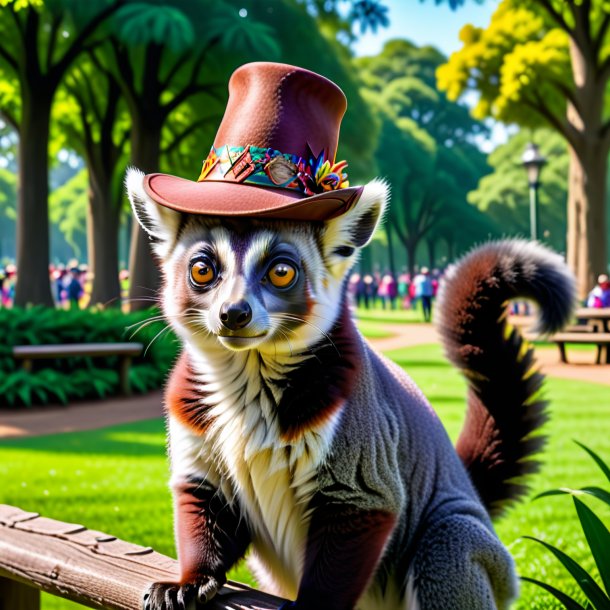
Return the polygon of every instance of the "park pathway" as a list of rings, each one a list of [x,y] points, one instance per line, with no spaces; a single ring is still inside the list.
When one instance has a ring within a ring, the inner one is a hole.
[[[0,410],[0,438],[22,437],[100,428],[113,425],[160,417],[162,413],[162,391],[158,391],[145,395],[116,398],[104,401],[74,403],[64,407],[44,407],[13,412]],[[554,347],[537,349],[537,358],[546,374],[553,377],[597,383],[610,386],[610,365],[593,365],[593,352],[568,349],[569,364],[562,364],[559,360],[558,350]],[[370,340],[371,345],[380,351],[388,351],[405,347],[438,343],[439,339],[435,329],[431,324],[388,324],[383,327],[394,334],[390,337]]]

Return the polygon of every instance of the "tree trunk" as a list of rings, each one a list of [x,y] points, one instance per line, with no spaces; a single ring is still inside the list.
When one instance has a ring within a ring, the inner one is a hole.
[[[415,240],[407,240],[405,244],[406,251],[407,255],[407,261],[408,271],[412,278],[415,272],[417,243]]]
[[[388,244],[388,255],[389,269],[394,276],[396,272],[396,267],[393,246],[393,235],[390,223],[386,223],[384,228],[386,233]]]
[[[607,154],[601,154],[594,146],[588,145],[586,150],[580,155],[570,148],[570,167],[569,174],[567,254],[568,265],[576,276],[577,281],[578,299],[582,302],[595,284],[597,275],[607,271],[606,197],[607,179]]]
[[[27,92],[23,87],[18,163],[18,173],[17,262],[18,271],[15,300],[17,306],[42,305],[53,307],[54,303],[50,289],[49,266],[50,254],[49,250],[48,185],[48,147],[50,114],[52,97],[40,88],[33,95],[31,86]]]
[[[95,271],[90,304],[94,305],[115,306],[121,307],[121,293],[119,279],[119,235],[120,213],[111,196],[111,180],[100,182],[90,170],[89,209],[89,216],[91,223],[90,263]]]
[[[436,267],[436,243],[434,238],[428,238],[427,243],[429,263],[429,267],[432,269]]]
[[[583,9],[576,12],[574,37],[570,41],[570,55],[575,87],[574,95],[577,101],[577,107],[569,101],[567,108],[567,120],[575,133],[570,144],[570,159],[568,207],[567,261],[577,280],[577,293],[579,300],[584,300],[588,292],[595,284],[597,275],[607,271],[606,181],[607,177],[608,142],[604,140],[602,132],[607,79],[602,78],[598,71],[597,63],[592,57],[589,21]]]
[[[152,305],[151,299],[157,298],[160,285],[160,272],[150,247],[150,239],[137,222],[134,222],[132,227],[129,267],[130,273],[129,300],[130,310],[134,311],[147,308]],[[149,122],[142,120],[134,124],[131,141],[132,152],[131,157],[132,165],[146,173],[156,172],[159,168],[161,130],[161,122]]]
[[[447,236],[445,238],[447,249],[447,263],[450,264],[455,262],[455,240],[451,237]]]

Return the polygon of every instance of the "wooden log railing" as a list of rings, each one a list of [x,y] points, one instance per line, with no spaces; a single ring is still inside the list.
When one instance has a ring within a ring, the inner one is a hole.
[[[141,610],[144,592],[150,582],[176,579],[178,571],[177,562],[146,547],[119,540],[115,537],[74,524],[57,521],[7,505],[0,505],[0,610],[39,610],[39,590],[75,601],[87,607],[108,610]],[[238,583],[228,583],[209,604],[205,604],[205,610],[237,609],[246,610],[275,610],[284,600],[255,590]]]

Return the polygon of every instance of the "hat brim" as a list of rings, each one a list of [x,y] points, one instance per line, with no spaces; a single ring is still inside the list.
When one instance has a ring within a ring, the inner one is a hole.
[[[304,220],[328,220],[343,214],[353,207],[362,194],[363,186],[348,187],[307,197],[297,192],[280,188],[269,188],[248,184],[225,181],[207,181],[197,182],[165,174],[157,173],[145,175],[143,185],[145,192],[156,202],[165,207],[185,213],[214,216],[241,217],[256,217],[271,219]]]

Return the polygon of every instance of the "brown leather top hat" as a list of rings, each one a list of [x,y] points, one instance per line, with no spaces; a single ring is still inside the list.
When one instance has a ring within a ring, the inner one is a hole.
[[[341,120],[346,110],[346,98],[339,87],[324,77],[304,69],[284,64],[256,62],[244,65],[234,72],[229,83],[229,101],[212,147],[205,161],[198,182],[159,173],[147,175],[144,180],[144,187],[149,196],[161,205],[183,212],[219,216],[243,216],[303,220],[326,220],[342,214],[352,207],[360,197],[363,187],[349,187],[345,170],[347,162],[335,162]]]

